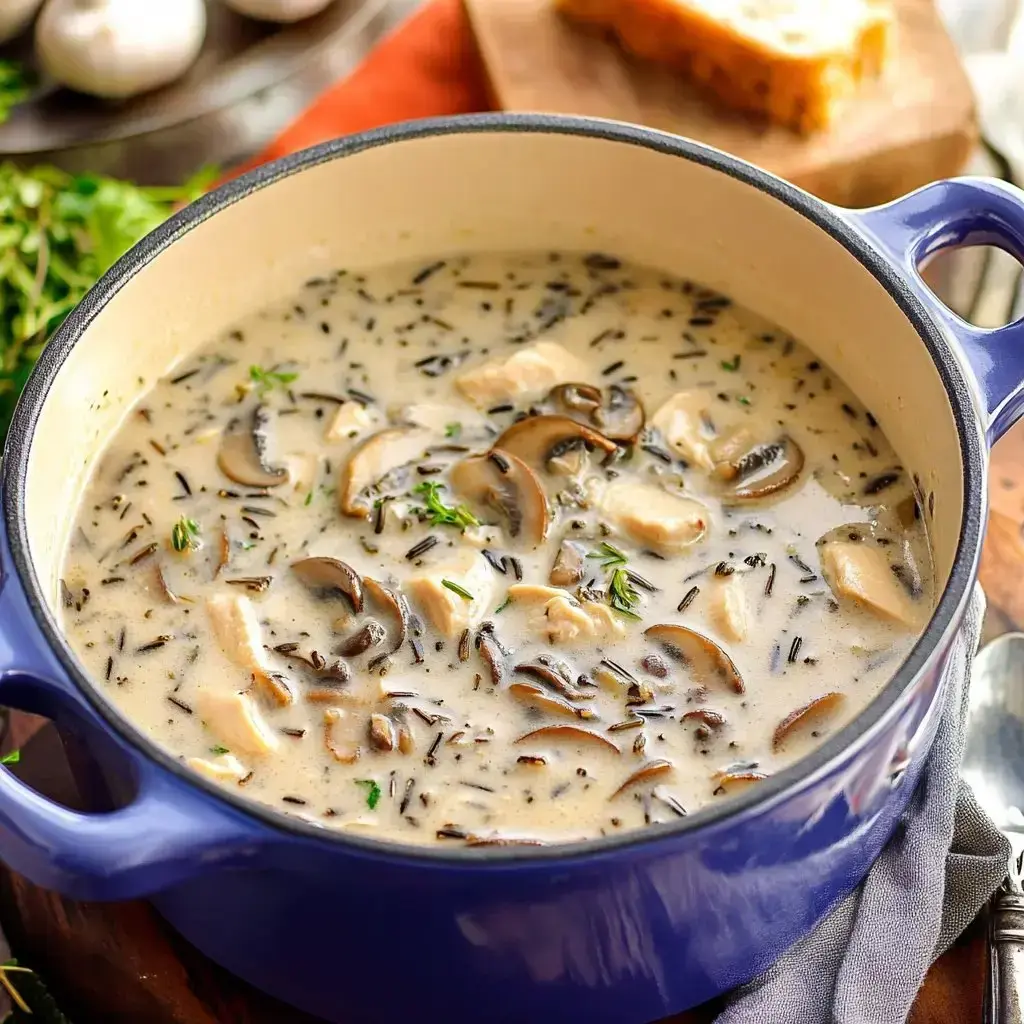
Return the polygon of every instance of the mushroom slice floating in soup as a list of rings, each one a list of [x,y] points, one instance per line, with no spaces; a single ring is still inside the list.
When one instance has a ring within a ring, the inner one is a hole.
[[[563,459],[571,453],[581,451],[611,453],[617,450],[615,442],[583,424],[565,416],[541,415],[526,418],[514,424],[503,432],[496,441],[494,447],[514,456],[539,472],[548,472],[554,460]]]
[[[718,682],[737,693],[745,692],[744,682],[735,664],[722,648],[707,636],[687,627],[671,624],[659,624],[646,629],[644,635],[659,644],[670,658],[686,666],[697,684],[706,685]]]
[[[453,488],[473,504],[495,510],[503,516],[509,536],[536,547],[546,538],[551,520],[544,491],[532,469],[517,457],[495,447],[486,454],[467,458],[456,464],[451,471],[450,480]]]
[[[583,744],[595,744],[618,755],[622,754],[618,747],[606,737],[595,731],[572,725],[552,725],[535,729],[515,739],[516,744],[541,741],[562,740]]]
[[[356,613],[362,612],[364,603],[362,579],[356,571],[346,563],[338,559],[321,556],[307,558],[292,564],[292,570],[304,585],[314,590],[327,592],[338,591],[346,597]]]
[[[789,436],[783,436],[774,442],[755,445],[733,460],[723,464],[726,471],[724,475],[731,482],[725,493],[726,501],[741,502],[766,498],[792,486],[799,478],[805,463],[803,449]]]
[[[713,795],[724,795],[739,792],[758,782],[762,781],[769,776],[765,773],[751,769],[730,771],[728,770],[716,773],[712,778],[713,790]]]
[[[389,474],[421,458],[431,443],[431,432],[415,428],[399,428],[382,430],[363,441],[351,454],[343,466],[339,480],[339,498],[341,510],[345,515],[358,518],[369,518],[374,503],[366,492]]]
[[[571,587],[581,582],[586,572],[585,551],[581,545],[569,540],[563,540],[560,545],[549,575],[548,582],[555,587]]]
[[[624,781],[612,795],[613,799],[621,795],[634,786],[652,781],[670,773],[674,770],[674,765],[666,759],[656,759],[647,763],[627,777]]]
[[[782,720],[773,733],[772,748],[777,751],[783,748],[785,744],[794,738],[807,738],[809,732],[830,718],[844,702],[844,695],[837,692],[830,692],[816,698],[791,712]]]
[[[256,406],[248,418],[232,421],[222,437],[217,462],[220,469],[228,478],[237,483],[256,488],[272,488],[286,483],[289,478],[287,469],[270,466],[267,461],[268,430],[271,414],[267,406],[262,404]]]
[[[594,428],[607,438],[617,441],[634,441],[644,428],[645,416],[643,405],[634,392],[619,385],[611,385],[604,394],[601,389],[587,384],[567,383],[558,385],[549,392],[547,399],[556,413]]]

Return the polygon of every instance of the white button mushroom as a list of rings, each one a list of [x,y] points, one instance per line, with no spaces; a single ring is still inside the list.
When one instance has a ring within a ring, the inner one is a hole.
[[[47,0],[36,26],[36,50],[44,71],[62,84],[92,95],[118,100],[154,89],[179,78],[196,60],[205,37],[206,17],[204,0],[161,0],[157,2],[134,0]]]
[[[223,0],[227,6],[239,13],[257,19],[282,23],[295,22],[313,16],[326,8],[333,0]]]
[[[42,0],[4,0],[0,5],[0,43],[13,39],[26,29],[41,5]]]

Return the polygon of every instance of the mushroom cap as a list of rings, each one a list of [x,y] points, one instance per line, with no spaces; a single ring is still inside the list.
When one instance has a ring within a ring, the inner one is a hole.
[[[324,556],[305,558],[292,564],[291,568],[304,585],[312,589],[325,590],[339,590],[347,597],[355,613],[360,613],[363,608],[363,581],[359,574],[348,564],[340,560]]]
[[[286,468],[270,466],[266,459],[268,440],[267,429],[272,415],[265,405],[261,404],[255,407],[247,423],[235,419],[222,437],[217,459],[218,466],[225,475],[234,482],[255,488],[268,488],[282,485],[290,478]]]
[[[495,509],[505,517],[510,535],[534,546],[540,544],[546,537],[550,523],[549,509],[543,488],[533,470],[522,459],[496,448],[487,453],[463,459],[453,467],[450,476],[451,486],[472,503]]]
[[[644,635],[660,644],[669,657],[688,666],[696,682],[704,685],[716,681],[724,682],[735,693],[745,693],[744,682],[735,664],[726,652],[712,639],[688,627],[674,624],[658,624],[647,628]]]
[[[731,481],[724,500],[738,502],[762,499],[790,487],[799,477],[804,467],[805,457],[801,448],[789,435],[784,435],[775,442],[756,445],[728,464]]]
[[[345,515],[358,518],[369,518],[373,504],[364,496],[367,490],[394,470],[421,457],[429,446],[432,436],[429,431],[416,428],[399,427],[385,429],[369,437],[355,448],[342,468],[339,480],[339,497],[341,510]]]
[[[501,434],[493,447],[514,456],[535,470],[546,471],[548,462],[580,447],[609,454],[615,451],[617,447],[613,441],[593,429],[566,416],[556,415],[542,415],[527,418],[514,423]]]

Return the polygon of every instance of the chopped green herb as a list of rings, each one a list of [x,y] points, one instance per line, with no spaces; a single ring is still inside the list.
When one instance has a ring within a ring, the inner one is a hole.
[[[623,552],[607,542],[602,542],[597,550],[590,552],[587,556],[588,558],[601,560],[602,564],[602,568],[607,569],[626,565],[628,560],[627,557]]]
[[[308,507],[312,503],[314,495],[312,490],[306,496],[304,503],[304,505]]]
[[[426,508],[413,508],[414,514],[429,517],[430,526],[451,525],[464,529],[468,526],[479,526],[480,522],[464,504],[453,506],[446,506],[440,497],[441,485],[435,481],[424,481],[413,488],[413,493],[425,496]]]
[[[731,362],[722,360],[720,364],[722,369],[728,372],[734,372],[739,369],[741,362],[741,356],[737,354]]]
[[[24,66],[18,62],[9,60],[0,60],[0,123],[7,121],[13,108],[28,98],[35,85],[33,78]]]
[[[244,551],[248,551],[255,547],[255,542],[249,541],[242,541],[238,544]]]
[[[16,749],[0,757],[0,764],[6,765],[17,764],[20,762],[21,756],[20,750]]]
[[[382,794],[381,788],[376,781],[369,779],[354,780],[357,785],[366,787],[366,802],[369,809],[374,811],[380,799]]]
[[[213,755],[218,756],[224,755],[230,753],[229,749],[223,746],[217,745],[210,748],[210,751]]]
[[[279,386],[283,388],[298,379],[299,374],[294,372],[279,372],[265,369],[253,364],[249,369],[250,380],[255,384],[257,392],[261,396]]]
[[[445,437],[454,439],[460,436],[462,429],[462,424],[458,422],[453,422],[446,425],[445,430]]]
[[[609,582],[609,603],[613,609],[629,618],[636,620],[641,618],[633,610],[639,603],[639,596],[631,584],[626,570],[622,568],[615,568],[612,572]]]
[[[470,601],[474,600],[473,595],[458,584],[448,579],[442,579],[442,586],[463,598]]]
[[[505,600],[495,609],[494,614],[499,614],[505,610],[512,602],[512,596],[506,596]]]
[[[173,549],[178,552],[185,552],[198,549],[201,543],[200,539],[201,529],[196,520],[182,516],[173,526],[171,537]]]
[[[750,399],[745,396],[738,396],[737,399],[738,402],[743,405],[748,406],[750,405]]]

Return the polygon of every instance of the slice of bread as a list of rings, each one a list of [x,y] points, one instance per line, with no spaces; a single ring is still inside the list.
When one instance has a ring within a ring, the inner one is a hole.
[[[806,134],[829,126],[864,78],[880,76],[891,46],[894,24],[891,0],[554,0],[555,6],[572,19],[613,31],[625,49],[642,59],[665,64],[685,73],[732,108],[753,112]]]

